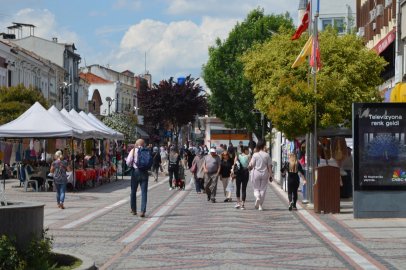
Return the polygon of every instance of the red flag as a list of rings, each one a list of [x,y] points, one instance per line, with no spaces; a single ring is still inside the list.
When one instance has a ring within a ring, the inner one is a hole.
[[[309,25],[310,4],[310,0],[309,2],[306,11],[306,12],[302,20],[302,22],[299,26],[296,32],[292,38],[292,41],[297,39],[300,38],[301,34],[308,29]]]
[[[313,68],[314,66],[314,49],[315,43],[316,43],[316,54],[317,64],[317,68],[319,71],[322,67],[321,61],[320,54],[319,40],[317,36],[317,41],[318,42],[313,42],[313,44],[310,64]]]

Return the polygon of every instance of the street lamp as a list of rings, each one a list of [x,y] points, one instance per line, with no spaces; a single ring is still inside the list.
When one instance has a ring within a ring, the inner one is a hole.
[[[111,104],[117,99],[112,99],[112,98],[108,96],[107,98],[106,96],[106,100],[108,103],[108,115],[110,115],[110,108]]]
[[[64,93],[68,90],[66,89],[72,85],[72,83],[63,82],[62,84],[64,85],[60,86],[60,89],[62,89],[62,110],[65,106],[64,99]],[[67,96],[67,93],[66,94]]]

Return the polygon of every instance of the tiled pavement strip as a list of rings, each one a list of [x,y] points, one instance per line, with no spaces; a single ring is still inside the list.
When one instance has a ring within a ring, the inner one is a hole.
[[[393,238],[368,238],[359,233],[360,228],[354,229],[346,223],[340,220],[340,215],[330,215],[320,216],[300,208],[298,212],[288,212],[286,195],[277,184],[269,185],[263,212],[253,210],[254,197],[250,183],[247,190],[247,210],[243,211],[234,209],[234,203],[222,203],[222,187],[219,181],[218,204],[207,203],[205,194],[197,195],[193,187],[185,191],[168,191],[168,182],[162,177],[158,185],[150,179],[149,185],[151,189],[148,194],[147,218],[143,219],[134,216],[129,213],[128,197],[130,190],[128,177],[122,180],[77,193],[68,193],[66,201],[67,209],[61,210],[55,207],[54,192],[30,192],[24,193],[19,189],[5,188],[9,200],[32,200],[46,202],[45,223],[50,229],[49,234],[55,237],[55,247],[68,252],[79,253],[95,260],[97,266],[101,269],[242,269],[406,269],[406,231],[403,237]],[[140,198],[138,198],[138,212],[140,205]]]

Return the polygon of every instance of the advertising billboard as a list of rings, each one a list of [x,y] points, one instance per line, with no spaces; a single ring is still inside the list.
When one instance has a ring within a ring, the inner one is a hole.
[[[371,190],[406,190],[406,148],[405,144],[406,128],[406,103],[353,103],[353,124],[354,186],[354,191]]]

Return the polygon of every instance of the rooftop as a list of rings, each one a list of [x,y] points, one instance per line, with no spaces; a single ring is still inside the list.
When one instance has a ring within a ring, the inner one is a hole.
[[[85,73],[81,72],[79,73],[79,77],[80,77],[88,81],[88,83],[93,84],[113,84],[113,82],[98,76],[90,72]]]

